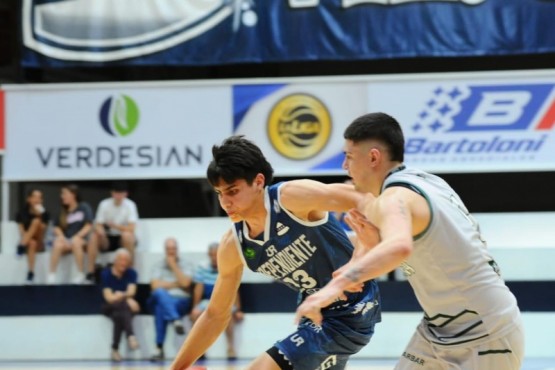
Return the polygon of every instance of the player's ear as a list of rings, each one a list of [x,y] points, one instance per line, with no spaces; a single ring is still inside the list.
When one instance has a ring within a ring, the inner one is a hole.
[[[377,148],[374,147],[369,150],[368,155],[369,160],[372,166],[376,166],[381,160],[382,155],[381,151]]]
[[[256,183],[257,188],[262,189],[264,188],[265,181],[265,177],[262,173],[258,173],[255,178],[254,181],[255,185]]]

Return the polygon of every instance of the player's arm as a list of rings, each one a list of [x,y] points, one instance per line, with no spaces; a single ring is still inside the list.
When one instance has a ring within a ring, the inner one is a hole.
[[[327,211],[344,212],[357,207],[366,195],[356,190],[353,185],[340,183],[326,184],[317,181],[309,180],[294,180],[284,183],[280,188],[280,197],[281,203],[284,207],[302,218],[306,218],[311,212],[323,212]]]
[[[412,191],[401,187],[388,189],[374,201],[368,202],[362,211],[371,223],[380,229],[381,241],[356,261],[351,262],[349,267],[333,278],[323,289],[307,298],[297,310],[297,321],[303,316],[310,318],[318,325],[321,321],[320,308],[325,307],[334,301],[336,297],[341,296],[343,292],[360,283],[380,276],[391,271],[401,264],[411,254],[413,245],[412,240],[413,231],[412,220],[412,208],[415,197],[421,197]]]
[[[241,281],[243,265],[235,245],[235,240],[230,230],[223,238],[218,251],[218,269],[219,271],[214,290],[207,308],[195,323],[170,368],[172,370],[183,370],[192,365],[216,340],[219,336],[226,328],[231,317],[232,308],[236,300],[238,289]]]

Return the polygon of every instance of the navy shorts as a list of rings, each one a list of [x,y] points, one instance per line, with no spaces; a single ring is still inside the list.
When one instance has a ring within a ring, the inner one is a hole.
[[[379,299],[375,295],[376,290],[368,293],[364,299],[355,304],[333,310],[323,310],[324,319],[321,326],[317,326],[308,319],[303,319],[295,332],[274,345],[292,365],[295,370],[312,370],[319,369],[340,370],[344,369],[350,356],[361,350],[370,340],[374,332],[374,325],[381,321],[381,309]]]

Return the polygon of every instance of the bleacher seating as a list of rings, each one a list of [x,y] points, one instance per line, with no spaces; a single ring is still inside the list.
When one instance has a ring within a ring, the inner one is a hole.
[[[549,344],[555,342],[555,311],[546,310],[550,302],[555,302],[555,291],[549,288],[555,280],[555,270],[550,266],[555,258],[555,227],[555,212],[540,213],[491,213],[475,215],[481,226],[482,232],[507,281],[515,283],[514,287],[526,292],[529,286],[519,286],[528,282],[539,285],[529,292],[528,301],[533,303],[534,295],[540,290],[545,293],[542,297],[545,305],[523,314],[529,339],[528,356],[548,356],[552,354]],[[36,315],[20,316],[0,316],[0,332],[10,333],[24,330],[25,335],[7,336],[0,340],[0,346],[5,349],[0,355],[0,360],[35,359],[103,359],[109,356],[108,344],[111,327],[107,319],[99,314],[87,313],[83,315],[46,316]],[[152,264],[163,257],[163,242],[166,237],[175,236],[180,243],[180,250],[185,261],[192,265],[206,258],[206,248],[210,242],[218,240],[230,225],[228,218],[193,218],[189,219],[142,219],[138,226],[138,245],[135,264],[141,284],[148,284]],[[360,356],[397,356],[422,314],[411,308],[402,313],[408,299],[405,289],[394,289],[395,297],[388,296],[389,302],[397,307],[384,313],[384,322],[378,327],[374,341],[361,352]],[[279,311],[250,312],[241,326],[238,339],[242,349],[240,356],[253,357],[292,330],[293,314]],[[7,288],[21,286],[24,282],[27,265],[25,258],[16,258],[17,226],[13,221],[2,225],[0,263],[0,286]],[[127,355],[135,358],[147,358],[154,350],[154,329],[151,315],[138,315],[135,322],[142,351]],[[72,255],[62,259],[58,271],[59,281],[69,282],[75,271],[75,265]],[[57,343],[56,350],[44,343],[40,347],[50,349],[30,352],[25,350],[27,338],[50,338]],[[49,260],[49,250],[38,255],[36,270],[37,284],[44,283]],[[243,279],[253,289],[268,289],[263,284],[272,281],[259,274],[246,272]],[[166,345],[166,354],[171,357],[179,345],[179,339],[171,333]],[[225,346],[221,338],[208,353],[213,357],[225,357]],[[103,254],[100,260],[105,263],[111,258],[111,254]],[[38,287],[35,289],[57,289],[54,287]],[[383,294],[392,293],[390,289],[383,289]],[[35,294],[31,289],[25,294]],[[50,337],[41,334],[49,332]]]
[[[555,227],[555,212],[535,212],[533,213],[487,213],[475,214],[491,252],[501,267],[505,280],[555,280],[555,270],[550,267],[551,261],[555,260]],[[163,241],[170,236],[175,236],[180,244],[180,251],[186,260],[193,264],[200,259],[205,259],[208,244],[219,239],[230,226],[229,220],[223,216],[218,218],[152,219],[140,219],[137,229],[138,239],[137,257],[135,265],[141,282],[148,282],[152,262],[160,259],[163,252]],[[17,285],[23,282],[26,269],[26,262],[24,258],[16,259],[16,247],[18,239],[17,225],[12,221],[2,225],[0,263],[0,268],[3,272],[0,276],[0,285]],[[71,281],[71,275],[76,272],[72,255],[62,259],[58,272],[60,281]],[[36,278],[38,283],[45,281],[49,257],[48,251],[37,256]],[[247,272],[245,278],[249,281],[267,282],[268,279]],[[111,258],[111,254],[102,254],[100,260],[105,264]]]

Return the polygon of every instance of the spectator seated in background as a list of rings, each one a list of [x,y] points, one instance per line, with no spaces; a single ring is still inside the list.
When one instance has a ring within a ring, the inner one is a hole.
[[[17,249],[17,255],[27,254],[28,266],[28,271],[26,281],[27,284],[32,284],[34,280],[35,253],[44,251],[44,242],[45,234],[50,217],[50,215],[45,209],[43,205],[43,196],[41,191],[37,189],[31,189],[27,194],[25,203],[21,210],[16,215],[16,219],[20,236],[20,240]]]
[[[137,273],[131,266],[131,254],[125,249],[121,248],[116,251],[114,259],[113,265],[105,268],[101,274],[101,280],[102,292],[105,303],[102,308],[102,313],[113,321],[112,351],[111,356],[112,360],[118,362],[122,360],[119,350],[119,345],[122,333],[125,331],[129,348],[133,350],[138,349],[138,342],[134,334],[132,323],[132,317],[140,311],[140,306],[134,298],[137,290]]]
[[[73,283],[86,283],[84,268],[84,250],[90,232],[93,217],[91,207],[86,203],[81,201],[77,185],[72,184],[61,187],[61,197],[62,209],[59,215],[54,222],[55,230],[54,228],[55,238],[51,254],[50,271],[47,280],[48,285],[56,283],[56,271],[61,255],[73,252],[79,272]],[[89,273],[93,272],[89,269]]]
[[[111,197],[101,201],[97,209],[94,228],[88,248],[89,266],[90,271],[94,270],[97,255],[99,250],[104,252],[109,251],[114,251],[121,247],[127,249],[133,258],[134,249],[136,244],[135,229],[138,219],[138,213],[136,204],[131,200],[127,198],[128,194],[127,184],[123,182],[116,182],[112,185],[111,192]],[[92,275],[87,278],[92,279]]]
[[[167,238],[164,244],[165,248],[165,258],[155,265],[153,271],[151,281],[151,295],[148,301],[148,305],[154,317],[156,332],[156,342],[157,350],[156,354],[152,356],[151,361],[160,361],[164,360],[164,353],[163,346],[166,334],[167,324],[172,323],[177,335],[183,335],[185,331],[182,323],[181,318],[190,312],[191,306],[191,301],[190,294],[192,279],[189,273],[186,272],[186,266],[179,257],[178,252],[178,244],[175,238]]]
[[[193,306],[190,316],[193,323],[195,322],[206,308],[210,299],[218,275],[217,254],[219,243],[213,243],[209,245],[208,254],[210,262],[208,266],[198,266],[194,275]],[[239,295],[237,295],[234,306],[232,318],[226,328],[225,332],[227,343],[227,357],[230,361],[236,359],[237,357],[234,345],[234,331],[235,323],[243,320],[244,315],[241,309],[241,305]]]

